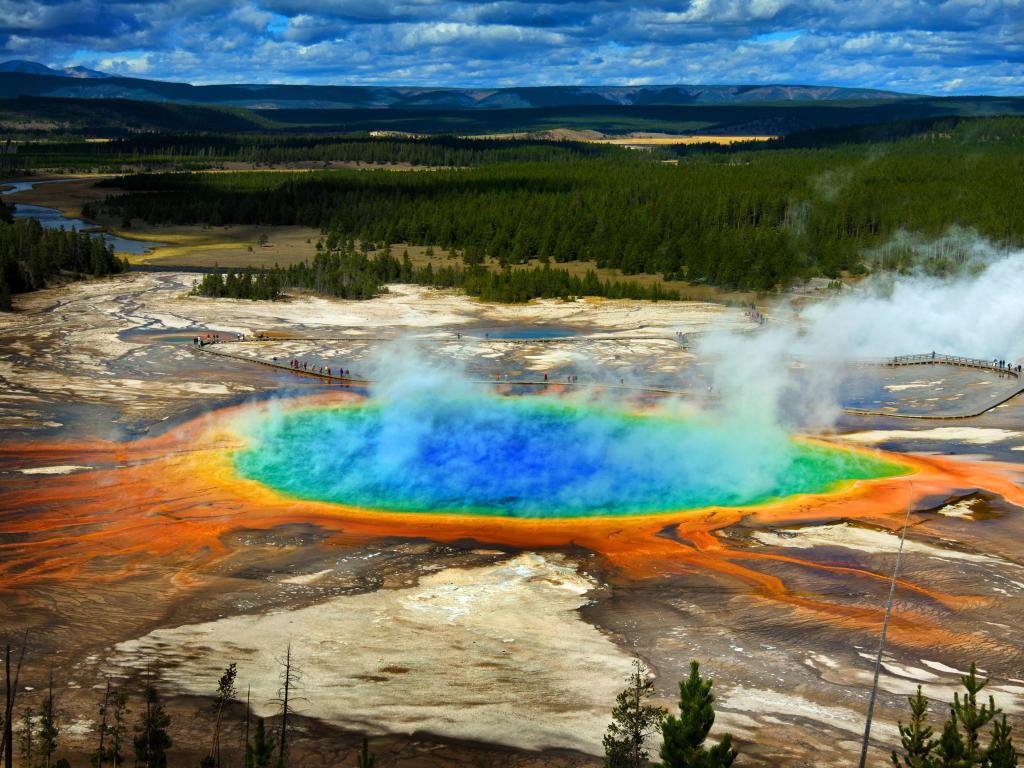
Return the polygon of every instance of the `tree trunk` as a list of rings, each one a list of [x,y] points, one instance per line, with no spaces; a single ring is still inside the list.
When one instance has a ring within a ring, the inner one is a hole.
[[[109,703],[110,691],[110,680],[108,676],[106,683],[99,732],[99,740],[96,764],[96,768],[102,768],[105,756],[104,754],[107,716],[107,711]]]
[[[4,724],[2,740],[0,744],[0,752],[3,756],[5,768],[12,768],[13,762],[13,745],[12,740],[13,732],[11,720],[13,712],[13,696],[11,674],[11,646],[7,644],[4,651],[5,661],[5,695]]]

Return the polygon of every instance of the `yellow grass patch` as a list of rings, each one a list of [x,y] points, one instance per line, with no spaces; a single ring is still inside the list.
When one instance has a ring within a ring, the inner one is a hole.
[[[595,139],[582,139],[588,142],[610,144],[621,146],[657,146],[688,145],[710,143],[726,145],[742,142],[761,141],[767,141],[777,138],[777,136],[765,135],[722,136],[716,135],[647,135],[649,136],[610,137]]]
[[[296,226],[271,227],[251,225],[227,227],[179,226],[165,227],[142,226],[129,230],[108,228],[111,233],[128,239],[151,240],[168,244],[154,249],[151,253],[129,257],[131,262],[137,264],[195,266],[218,266],[230,268],[285,266],[312,259],[315,254],[315,245],[320,236],[319,229]],[[259,237],[265,234],[269,239],[265,246],[259,245]]]

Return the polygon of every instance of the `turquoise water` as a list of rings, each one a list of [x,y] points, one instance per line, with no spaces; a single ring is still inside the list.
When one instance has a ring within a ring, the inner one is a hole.
[[[543,326],[494,326],[496,327],[475,328],[464,331],[465,335],[477,338],[487,338],[497,340],[540,340],[562,338],[577,336],[580,332],[575,329],[565,327]]]
[[[792,441],[781,434],[755,435],[700,421],[662,414],[637,415],[610,408],[574,405],[542,398],[504,398],[484,396],[292,410],[249,426],[250,447],[235,453],[235,465],[239,474],[294,497],[392,511],[454,513],[531,518],[632,515],[720,505],[739,506],[794,494],[827,491],[843,480],[899,475],[904,468],[864,454]]]

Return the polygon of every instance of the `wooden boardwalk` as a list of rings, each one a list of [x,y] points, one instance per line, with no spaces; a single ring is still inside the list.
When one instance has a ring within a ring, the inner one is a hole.
[[[987,371],[1014,378],[1017,386],[1003,397],[978,410],[967,413],[948,415],[911,414],[892,411],[844,407],[843,412],[856,416],[922,420],[960,420],[978,417],[1024,393],[1024,377],[1021,372],[989,360],[929,353],[885,358],[855,360],[853,364],[883,367],[896,367],[922,365],[950,365]],[[267,367],[341,386],[365,389],[376,382],[372,380],[292,367],[290,363],[264,359],[222,351],[214,351],[214,347],[221,349],[229,345],[294,341],[314,342],[321,341],[349,341],[378,342],[393,341],[393,337],[360,336],[314,337],[296,336],[259,336],[240,340],[226,339],[201,345],[191,344],[193,351]],[[687,397],[689,392],[666,387],[553,380],[511,379],[497,377],[493,379],[475,379],[471,383],[496,387],[525,387],[558,389],[591,388]],[[641,336],[570,336],[526,339],[485,338],[465,335],[459,338],[496,343],[530,344],[604,340],[614,341],[661,340],[687,345],[687,336],[663,337]],[[416,342],[450,343],[453,339],[449,337],[429,337]]]
[[[940,364],[971,368],[990,371],[1020,379],[1021,371],[1016,369],[1011,365],[1000,366],[997,361],[986,360],[933,353],[899,356],[878,361],[879,364],[891,367],[934,364]]]
[[[848,414],[862,416],[878,416],[904,419],[927,420],[960,420],[978,417],[1015,398],[1024,393],[1024,381],[1020,371],[1009,365],[1002,366],[996,361],[931,353],[858,361],[861,364],[888,367],[896,367],[926,365],[947,365],[975,369],[998,374],[1015,380],[1016,386],[1003,397],[971,412],[949,415],[911,414],[879,410],[851,408],[843,408]]]
[[[225,352],[214,352],[213,348],[236,344],[243,344],[253,340],[236,341],[234,339],[200,345],[191,345],[192,351],[212,354],[220,358],[225,358],[259,365],[341,386],[362,389],[374,384],[376,380],[322,373],[318,370],[311,370],[292,367],[289,363],[263,359]],[[573,382],[550,379],[544,380],[494,378],[496,379],[471,379],[469,383],[498,387],[512,386],[559,389],[592,388],[607,390],[630,391],[665,395],[688,396],[689,392],[669,388],[623,384]],[[276,341],[280,338],[259,339],[259,341]],[[302,337],[304,341],[316,340]]]

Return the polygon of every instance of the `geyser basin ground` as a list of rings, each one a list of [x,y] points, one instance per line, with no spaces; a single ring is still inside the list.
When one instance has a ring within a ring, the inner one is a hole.
[[[424,397],[328,407],[307,407],[275,414],[246,425],[250,445],[233,457],[238,474],[296,498],[399,512],[431,512],[533,518],[636,515],[718,506],[746,506],[793,495],[829,491],[846,481],[905,475],[907,467],[861,452],[791,439],[773,427],[749,428],[659,410],[640,413],[542,397],[506,398],[471,393],[457,398]]]

